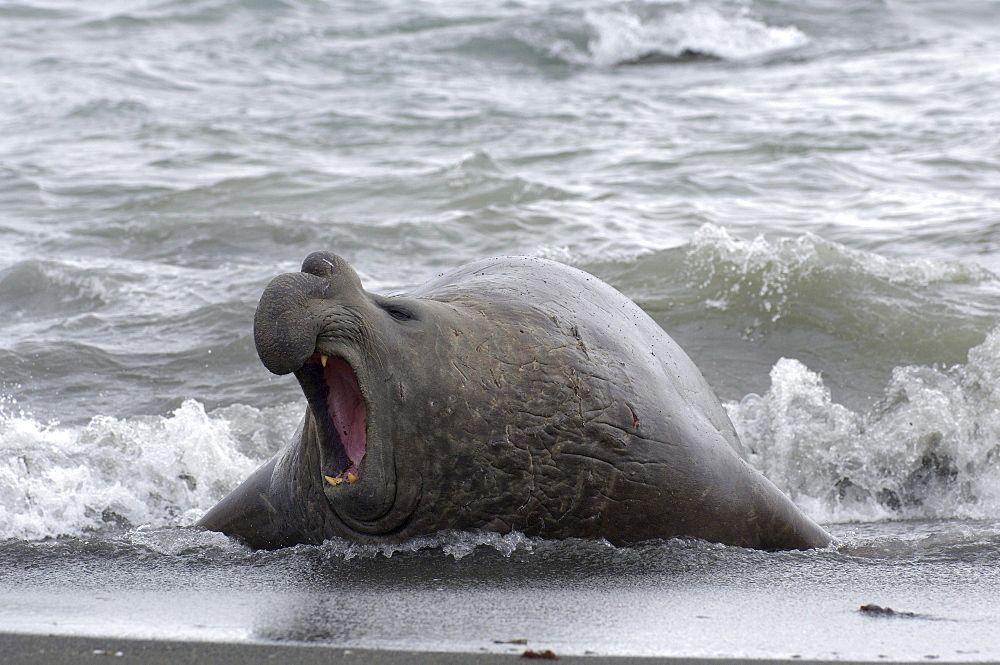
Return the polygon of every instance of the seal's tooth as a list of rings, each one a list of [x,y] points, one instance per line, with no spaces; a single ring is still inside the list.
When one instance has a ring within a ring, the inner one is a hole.
[[[347,482],[352,484],[356,482],[359,478],[356,474],[349,472],[347,474]]]
[[[344,482],[344,478],[334,477],[323,475],[324,479],[332,486],[336,486]],[[352,482],[354,481],[349,481]]]
[[[327,356],[320,354],[319,357],[322,366],[325,368],[327,364],[328,358]]]

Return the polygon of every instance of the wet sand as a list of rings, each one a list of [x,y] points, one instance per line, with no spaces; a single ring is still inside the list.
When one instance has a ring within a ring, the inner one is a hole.
[[[227,665],[249,665],[283,663],[295,663],[301,665],[323,664],[408,665],[441,664],[501,665],[522,662],[556,662],[551,658],[532,658],[525,655],[526,646],[508,654],[426,651],[351,649],[320,645],[258,643],[238,643],[136,639],[0,633],[0,651],[4,663],[11,665],[53,665],[82,663],[164,665],[210,664]],[[559,662],[568,664],[585,663],[592,665],[726,665],[749,662],[743,659],[714,659],[614,656],[561,656],[554,654]],[[755,660],[749,661],[777,665],[834,663],[845,665],[867,661],[817,661],[797,659],[793,660]]]
[[[563,662],[641,663],[808,662],[999,662],[1000,580],[995,523],[876,524],[877,531],[856,544],[808,552],[764,553],[694,541],[670,541],[620,549],[592,542],[535,541],[506,554],[484,545],[459,558],[437,548],[348,558],[330,545],[261,553],[205,540],[211,535],[180,529],[133,533],[126,538],[0,544],[0,663],[113,662],[342,662],[512,662],[527,649],[556,652]],[[893,609],[892,614],[861,610],[869,604]]]

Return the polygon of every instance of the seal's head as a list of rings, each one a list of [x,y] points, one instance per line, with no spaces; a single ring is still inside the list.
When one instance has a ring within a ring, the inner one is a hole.
[[[306,257],[300,272],[277,276],[265,289],[255,314],[254,329],[256,348],[265,368],[276,374],[294,373],[307,399],[308,407],[300,446],[285,472],[295,475],[295,482],[318,500],[321,494],[346,527],[357,532],[375,534],[393,530],[412,512],[412,497],[398,491],[393,442],[401,434],[392,417],[393,405],[406,382],[399,379],[407,369],[389,361],[388,355],[407,357],[406,347],[418,354],[411,338],[421,333],[420,303],[411,298],[385,297],[365,291],[356,272],[340,256],[327,252],[316,252]],[[305,521],[305,530],[323,530],[323,526]]]
[[[421,476],[427,470],[414,463],[422,457],[414,448],[422,430],[435,428],[419,417],[396,418],[412,396],[434,388],[434,354],[444,352],[440,344],[427,345],[426,339],[451,313],[445,310],[428,317],[428,308],[448,308],[441,303],[414,298],[382,296],[365,291],[356,272],[341,257],[329,252],[316,252],[306,257],[300,272],[279,275],[265,288],[254,317],[254,338],[263,365],[276,375],[294,374],[307,400],[308,409],[298,438],[198,521],[200,526],[234,535],[254,548],[276,548],[300,542],[318,542],[335,535],[357,540],[391,534],[411,518],[421,493]],[[399,465],[397,457],[400,447],[412,462]]]

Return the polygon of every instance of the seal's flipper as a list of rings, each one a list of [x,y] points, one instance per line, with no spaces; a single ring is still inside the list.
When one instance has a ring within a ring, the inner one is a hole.
[[[254,549],[279,549],[299,542],[295,537],[290,538],[285,522],[269,498],[273,472],[277,461],[276,457],[262,466],[203,516],[194,526],[233,536]]]

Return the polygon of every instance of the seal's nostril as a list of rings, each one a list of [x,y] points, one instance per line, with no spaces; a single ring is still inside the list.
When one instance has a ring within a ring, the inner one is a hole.
[[[301,272],[308,273],[320,277],[327,277],[335,275],[340,271],[340,265],[341,259],[336,255],[330,252],[322,251],[311,253],[304,261],[301,268]]]

